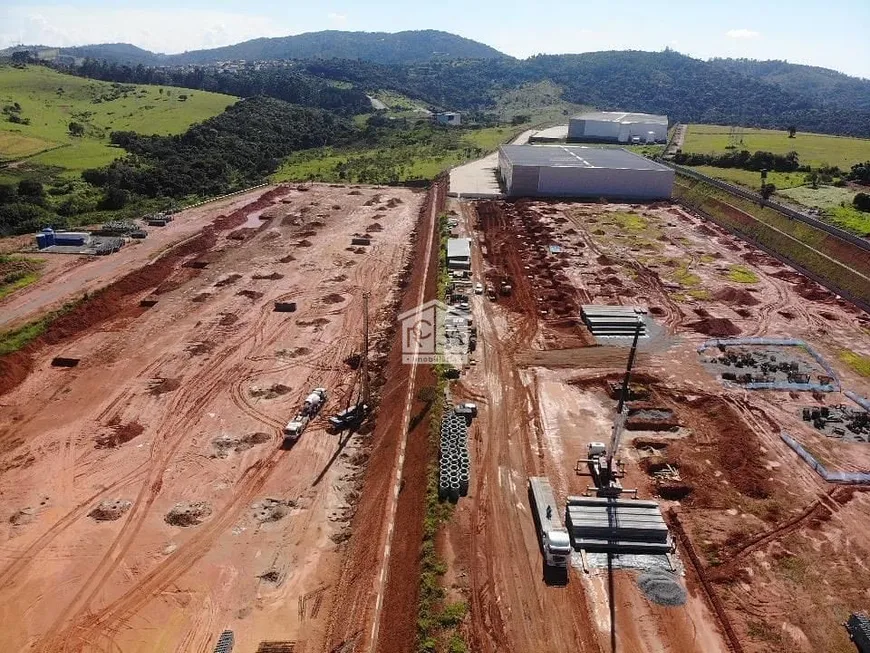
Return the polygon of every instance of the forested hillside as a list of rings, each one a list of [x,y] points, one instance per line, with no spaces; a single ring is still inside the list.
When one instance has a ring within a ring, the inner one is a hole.
[[[295,151],[333,144],[349,137],[353,132],[352,125],[329,112],[293,106],[271,98],[257,97],[238,102],[220,115],[192,127],[183,134],[174,136],[143,136],[134,132],[114,132],[111,137],[113,143],[125,149],[131,156],[116,161],[104,169],[84,171],[83,179],[106,190],[108,195],[129,192],[148,197],[182,197],[193,194],[205,196],[219,194],[261,181],[265,176],[275,171],[283,158]]]
[[[775,85],[788,92],[807,96],[822,104],[833,105],[845,108],[853,108],[865,111],[870,110],[870,80],[849,76],[833,70],[819,67],[795,64],[782,61],[760,61],[749,59],[714,59],[710,62],[718,67]]]
[[[246,69],[220,72],[210,68],[158,68],[139,65],[135,67],[93,59],[85,59],[80,66],[64,69],[84,77],[112,82],[178,86],[243,97],[267,96],[303,106],[325,109],[351,115],[370,111],[371,104],[365,93],[357,88],[344,88],[323,79],[305,74],[291,67],[270,67],[263,69]]]
[[[501,91],[528,83],[551,81],[564,89],[564,99],[577,104],[592,105],[603,109],[640,111],[667,114],[672,122],[727,124],[782,129],[794,124],[800,131],[870,137],[870,112],[822,104],[810,97],[786,91],[777,86],[671,51],[657,52],[615,51],[570,55],[541,55],[524,61],[508,60],[435,62],[405,66],[384,66],[368,62],[339,60],[304,62],[304,68],[309,74],[346,81],[368,89],[389,88],[436,105],[462,110],[484,111],[495,107],[495,98]]]
[[[361,59],[381,63],[412,63],[448,59],[477,59],[506,58],[504,54],[484,44],[449,33],[435,30],[418,30],[393,33],[373,32],[353,32],[329,30],[275,38],[260,38],[229,46],[170,55],[155,53],[127,44],[101,44],[67,48],[56,48],[57,54],[83,58],[93,58],[124,65],[167,66],[191,64],[212,64],[223,61],[239,60],[254,61],[317,58],[334,58]],[[31,50],[50,49],[43,46],[31,46]],[[7,54],[16,49],[29,48],[9,48]]]

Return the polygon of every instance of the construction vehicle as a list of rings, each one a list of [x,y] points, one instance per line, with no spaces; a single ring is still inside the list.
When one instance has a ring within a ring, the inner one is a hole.
[[[283,447],[288,448],[294,444],[302,434],[309,423],[318,413],[329,396],[325,388],[315,388],[306,398],[299,412],[285,427],[283,432],[284,436]]]
[[[585,473],[582,466],[588,465],[588,473],[592,476],[595,487],[587,490],[596,492],[599,497],[617,497],[626,492],[632,492],[636,495],[638,490],[627,490],[622,487],[619,479],[624,476],[624,466],[616,456],[619,450],[621,438],[628,412],[627,401],[629,394],[631,372],[636,356],[638,341],[644,326],[642,320],[638,318],[619,397],[615,420],[613,425],[610,446],[600,442],[590,442],[587,448],[587,458],[578,461],[574,471],[579,474]]]
[[[363,299],[364,316],[363,325],[363,340],[360,358],[360,365],[358,370],[359,388],[355,401],[351,402],[354,393],[350,394],[346,408],[328,419],[333,428],[337,432],[358,426],[366,417],[370,409],[370,389],[368,367],[369,335],[369,322],[368,301],[370,296],[369,292],[363,292]]]
[[[549,480],[545,477],[530,477],[528,482],[529,486],[529,494],[544,559],[546,566],[567,569],[570,560],[571,546],[568,530],[562,524],[558,507]]]

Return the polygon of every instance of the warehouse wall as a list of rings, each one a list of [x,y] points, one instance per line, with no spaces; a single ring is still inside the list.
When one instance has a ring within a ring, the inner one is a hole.
[[[512,183],[507,186],[509,196],[534,196],[538,194],[539,181],[541,168],[538,166],[518,166],[514,165],[512,173]]]
[[[638,136],[645,143],[648,131],[654,131],[656,141],[667,141],[667,125],[646,122],[642,123],[622,123],[606,121],[580,120],[570,119],[568,130],[568,140],[608,141],[624,143],[630,141],[631,137]]]
[[[644,200],[671,199],[675,175],[671,170],[634,170],[595,168],[555,167],[539,168],[539,179],[535,195],[541,197],[604,197],[610,199],[623,199]],[[514,192],[514,188],[519,191],[515,183],[508,193],[513,196],[528,196],[529,192]]]

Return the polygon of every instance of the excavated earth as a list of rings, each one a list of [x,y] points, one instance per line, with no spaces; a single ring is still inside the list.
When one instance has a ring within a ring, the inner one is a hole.
[[[471,487],[439,542],[449,599],[467,601],[471,611],[462,631],[473,651],[792,651],[849,650],[843,623],[851,610],[865,609],[870,570],[854,561],[866,559],[870,546],[862,535],[870,525],[870,494],[828,485],[778,437],[786,429],[835,469],[870,472],[870,445],[827,439],[800,421],[800,406],[848,403],[842,395],[741,390],[714,377],[700,364],[697,348],[712,336],[801,338],[818,350],[840,375],[844,389],[870,396],[870,382],[843,363],[844,350],[870,357],[870,317],[764,253],[676,206],[541,202],[454,202],[448,206],[461,218],[457,233],[471,236],[474,274],[494,286],[509,282],[514,291],[493,301],[478,295],[470,300],[480,336],[473,361],[453,389],[455,398],[477,401],[481,412],[470,433]],[[637,419],[623,437],[624,487],[637,488],[641,498],[659,498],[676,543],[681,590],[668,586],[659,604],[638,586],[640,571],[571,569],[567,585],[546,585],[526,488],[528,476],[548,475],[559,500],[585,491],[592,479],[574,472],[590,441],[609,441],[616,403],[611,388],[621,380],[628,353],[624,346],[598,347],[578,318],[581,303],[645,306],[661,332],[642,344],[631,389],[643,398]]]
[[[423,210],[426,193],[413,190],[313,185],[300,188],[280,187],[224,202],[223,208],[182,213],[171,224],[179,243],[152,260],[118,259],[114,276],[110,256],[98,276],[107,286],[54,323],[44,335],[16,355],[0,358],[0,493],[4,512],[0,529],[0,649],[12,651],[211,651],[224,628],[234,630],[237,650],[255,651],[266,640],[297,651],[324,651],[330,638],[348,639],[370,625],[378,563],[377,543],[386,520],[381,482],[388,482],[401,427],[393,422],[402,388],[387,377],[388,354],[396,337],[394,324],[415,260],[413,231],[433,215]],[[325,417],[348,403],[358,390],[358,373],[344,362],[361,351],[364,291],[370,292],[372,399],[380,408],[359,435],[327,433]],[[281,449],[282,430],[312,387],[327,387],[330,400],[291,450]],[[345,251],[353,234],[364,230],[375,217],[384,228],[359,255]],[[10,296],[15,307],[47,305],[43,284]],[[56,368],[49,364],[58,354],[80,359],[77,368]],[[72,278],[92,278],[88,263],[66,270]],[[274,312],[274,302],[296,302],[295,313]],[[242,238],[228,238],[236,229],[253,226]],[[156,305],[139,306],[143,297],[157,297]]]

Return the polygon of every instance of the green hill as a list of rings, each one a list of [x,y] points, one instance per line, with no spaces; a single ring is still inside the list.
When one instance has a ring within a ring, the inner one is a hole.
[[[22,69],[0,65],[0,105],[5,111],[0,117],[0,162],[8,162],[27,157],[26,163],[0,171],[1,177],[18,176],[20,170],[41,166],[62,168],[66,176],[75,176],[82,170],[107,164],[123,153],[109,144],[109,136],[112,131],[134,131],[144,134],[175,134],[183,132],[190,126],[220,113],[237,99],[231,96],[179,88],[112,84],[63,74],[40,66],[30,66]],[[84,129],[82,136],[72,136],[69,127],[71,122],[79,123]]]
[[[796,64],[776,60],[760,61],[749,59],[713,59],[710,63],[717,67],[773,84],[788,92],[810,97],[821,104],[829,104],[866,111],[870,111],[870,80],[849,76],[836,71],[820,67]]]

